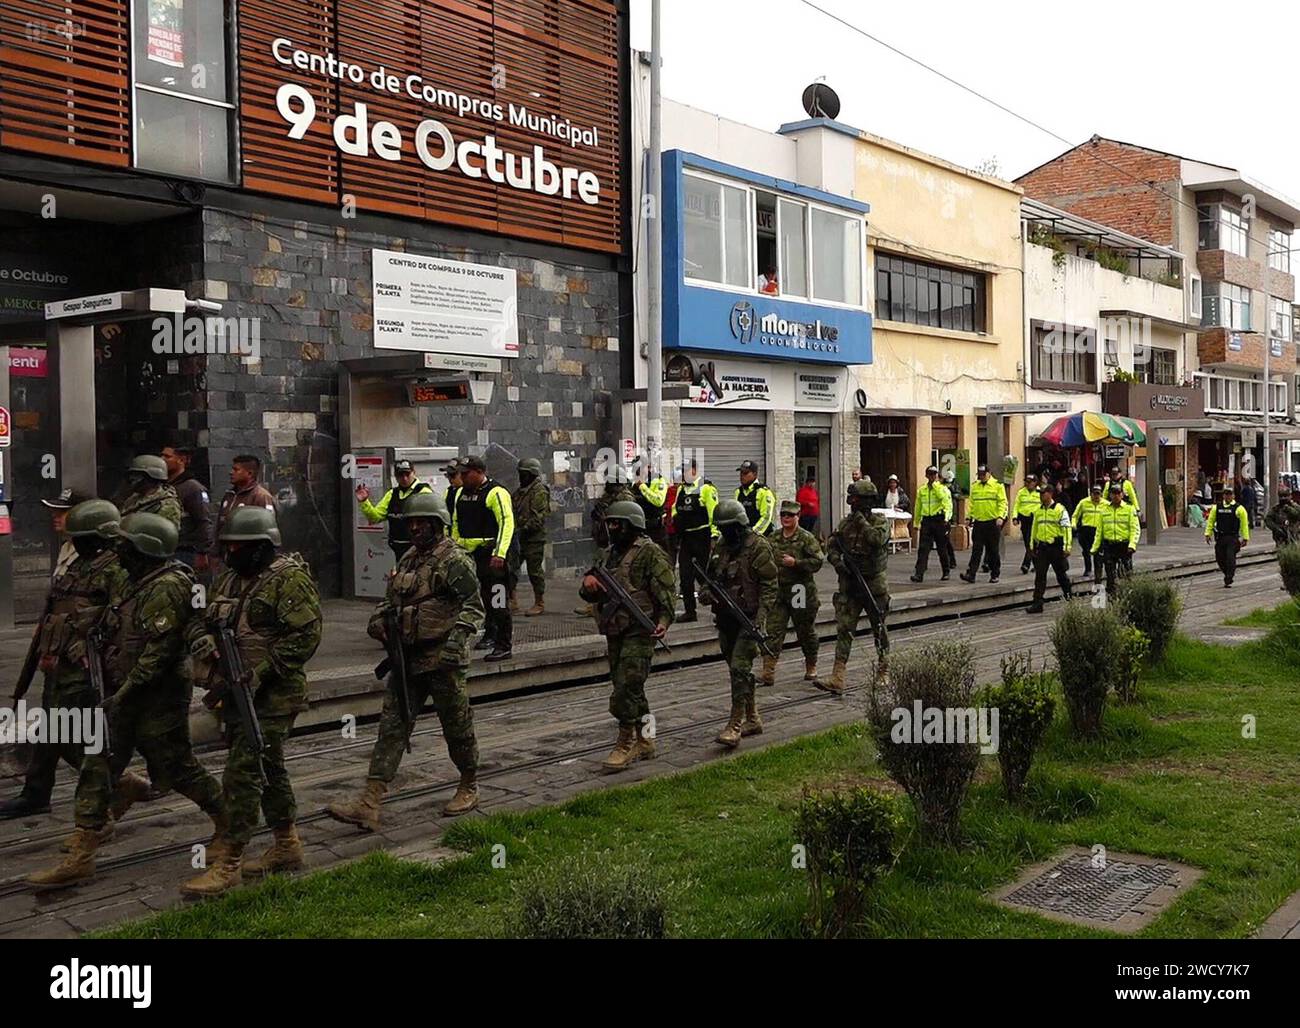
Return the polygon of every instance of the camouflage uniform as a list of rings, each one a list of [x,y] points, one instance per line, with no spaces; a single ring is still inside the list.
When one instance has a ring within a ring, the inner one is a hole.
[[[154,513],[166,518],[179,528],[181,524],[183,512],[178,495],[174,487],[166,483],[154,483],[142,492],[134,490],[128,494],[120,508],[122,517],[135,513]]]
[[[827,551],[828,560],[838,570],[838,587],[833,599],[837,623],[837,636],[834,671],[829,691],[842,692],[845,668],[852,648],[853,633],[864,610],[869,617],[875,637],[877,652],[882,663],[888,653],[889,642],[885,619],[889,610],[890,599],[887,575],[889,528],[884,516],[874,514],[868,517],[855,510],[841,522],[829,541]],[[875,606],[863,595],[846,561],[850,561],[861,571],[875,601]]]
[[[552,511],[549,490],[539,475],[527,485],[516,489],[512,496],[512,504],[521,565],[526,564],[536,603],[541,602],[545,592],[544,559],[546,540],[546,520]]]
[[[820,543],[812,533],[802,528],[796,528],[793,536],[787,537],[780,527],[774,533],[766,537],[772,546],[778,573],[779,592],[766,624],[766,633],[777,657],[764,657],[763,685],[771,685],[788,625],[792,620],[806,663],[806,679],[814,679],[819,645],[815,624],[819,604],[815,576],[825,560]],[[787,567],[781,562],[786,555],[796,560],[794,567]]]
[[[604,517],[610,506],[617,502],[636,502],[635,496],[628,485],[619,483],[612,489],[608,487],[594,500],[591,514],[593,539],[598,548],[605,549],[609,546],[608,538],[604,526]]]
[[[1264,525],[1269,529],[1276,544],[1280,546],[1296,542],[1300,537],[1300,505],[1296,504],[1292,498],[1286,497],[1279,500],[1267,513],[1264,518]]]
[[[319,646],[322,623],[318,591],[307,564],[298,554],[280,554],[258,575],[246,578],[227,568],[216,581],[205,611],[191,622],[186,632],[192,648],[207,641],[205,658],[194,660],[199,684],[210,690],[210,705],[220,700],[229,750],[223,781],[223,800],[228,820],[228,839],[243,848],[257,827],[259,808],[269,828],[281,828],[296,821],[296,802],[284,760],[284,745],[298,714],[308,709],[305,665]],[[226,692],[215,649],[215,636],[218,626],[231,624],[244,666],[253,675],[254,706],[266,745],[260,760]]]
[[[739,552],[732,552],[727,545],[717,545],[710,561],[709,576],[723,588],[760,630],[769,624],[779,596],[778,571],[770,539],[750,531],[745,536]],[[753,703],[755,686],[752,665],[758,650],[757,642],[743,633],[720,604],[714,601],[714,615],[719,634],[721,652],[729,667],[733,708]]]

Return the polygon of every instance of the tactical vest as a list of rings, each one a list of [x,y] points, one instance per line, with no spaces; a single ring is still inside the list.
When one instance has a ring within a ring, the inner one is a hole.
[[[717,582],[731,597],[746,615],[752,618],[758,613],[760,594],[759,583],[752,570],[754,549],[765,544],[762,537],[750,533],[739,553],[734,554],[723,546],[717,572]],[[714,608],[721,614],[723,608]]]
[[[163,502],[169,498],[168,493],[170,487],[158,486],[143,494],[133,493],[122,506],[121,513],[123,517],[136,513],[159,513]]]
[[[492,490],[500,486],[490,478],[484,481],[478,489],[472,490],[467,486],[462,487],[456,498],[456,523],[459,536],[464,539],[492,539],[497,537],[499,531],[495,516],[485,503]]]
[[[448,559],[460,559],[461,551],[454,541],[444,536],[428,554],[412,549],[399,564],[389,585],[389,602],[397,608],[399,626],[404,644],[423,648],[436,646],[445,641],[457,622],[463,604],[459,597],[446,591],[437,573]]]
[[[54,581],[50,591],[50,613],[41,621],[38,651],[41,656],[66,657],[69,645],[76,637],[79,623],[96,621],[112,598],[104,588],[91,588],[92,581],[116,558],[113,550],[109,547],[89,561],[79,558],[65,574]]]
[[[184,578],[187,592],[192,590],[194,578],[189,568],[181,563],[173,560],[165,563],[136,582],[129,582],[123,599],[111,611],[113,635],[106,657],[106,664],[114,682],[119,685],[127,678],[136,659],[144,647],[147,637],[137,622],[136,611],[140,598],[147,585],[164,576],[173,575]]]
[[[756,480],[747,487],[743,487],[738,490],[737,498],[745,510],[751,528],[757,525],[762,515],[758,503],[758,492],[766,488],[765,484]]]
[[[634,585],[631,579],[632,564],[644,546],[653,545],[646,537],[640,536],[621,556],[616,564],[608,568],[610,573],[623,587],[639,607],[648,614],[653,622],[655,617],[653,596],[645,588]],[[607,636],[619,636],[627,634],[645,634],[639,626],[634,625],[631,615],[613,598],[608,597],[599,605],[597,617],[598,629]]]
[[[674,522],[678,532],[692,531],[707,527],[709,520],[708,511],[702,499],[702,483],[684,485],[680,488],[676,498]]]
[[[399,488],[393,488],[387,509],[388,537],[390,545],[409,545],[411,541],[409,528],[403,515],[406,504],[411,496],[424,492],[433,492],[428,483],[417,482],[406,497],[401,496]]]
[[[1240,525],[1237,512],[1242,505],[1234,502],[1230,507],[1221,503],[1216,508],[1214,531],[1215,538],[1220,540],[1237,539],[1240,532]]]
[[[272,637],[254,627],[248,618],[251,602],[261,590],[283,572],[294,567],[308,571],[308,566],[299,554],[279,554],[255,579],[247,581],[232,571],[223,576],[222,586],[236,590],[210,597],[204,616],[205,622],[214,627],[227,623],[234,627],[236,643],[246,668],[250,670],[266,660],[270,652]]]
[[[538,477],[526,486],[522,487],[512,494],[512,501],[516,522],[516,531],[522,533],[537,533],[545,527],[544,521],[526,528],[523,527],[521,514],[526,506],[530,505],[535,490],[545,490],[546,486]],[[527,515],[532,516],[530,510]]]
[[[845,559],[858,567],[868,581],[885,573],[887,569],[888,543],[878,546],[870,545],[866,531],[871,521],[865,516],[856,512],[848,517],[838,532],[840,547]],[[851,572],[846,572],[844,577],[851,579]],[[887,534],[887,528],[882,528]]]

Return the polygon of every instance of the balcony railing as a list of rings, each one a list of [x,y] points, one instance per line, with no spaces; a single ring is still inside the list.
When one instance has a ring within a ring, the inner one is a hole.
[[[1254,379],[1223,375],[1195,374],[1195,378],[1205,391],[1205,409],[1207,414],[1263,416],[1262,400],[1264,382],[1260,379]],[[1270,402],[1270,414],[1285,418],[1288,413],[1285,383],[1273,382],[1269,384]]]

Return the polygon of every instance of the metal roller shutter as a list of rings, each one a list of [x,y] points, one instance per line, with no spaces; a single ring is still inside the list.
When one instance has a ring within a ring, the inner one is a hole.
[[[766,481],[766,411],[715,411],[682,409],[681,444],[697,461],[700,473],[713,482],[722,498],[732,497],[738,484],[738,474],[735,469],[745,460],[753,460],[760,466],[760,480]]]

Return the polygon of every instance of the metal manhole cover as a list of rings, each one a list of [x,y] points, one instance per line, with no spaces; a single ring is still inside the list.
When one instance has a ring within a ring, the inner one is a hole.
[[[1202,872],[1184,865],[1132,854],[1106,853],[1099,848],[1097,852],[1075,848],[1025,871],[1017,881],[995,893],[992,898],[1001,904],[1028,910],[1050,918],[1122,932],[1135,931],[1151,921],[1199,878]]]

